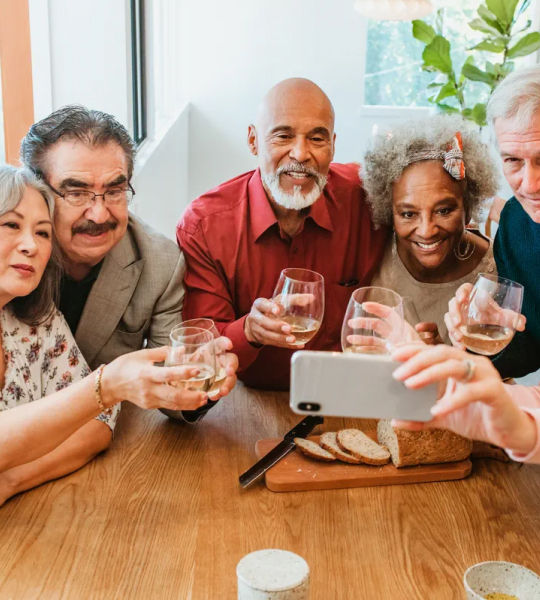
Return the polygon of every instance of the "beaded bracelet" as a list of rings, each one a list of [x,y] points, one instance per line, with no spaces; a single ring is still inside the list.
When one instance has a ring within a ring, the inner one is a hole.
[[[102,377],[105,364],[101,364],[95,371],[96,375],[94,388],[95,396],[98,405],[101,411],[102,412],[109,415],[112,413],[112,408],[106,408],[103,401],[102,394]]]

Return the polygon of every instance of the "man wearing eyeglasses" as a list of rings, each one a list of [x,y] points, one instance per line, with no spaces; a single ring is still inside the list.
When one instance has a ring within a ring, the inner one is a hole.
[[[64,258],[65,273],[61,281],[60,307],[87,362],[94,368],[130,351],[167,344],[169,331],[181,319],[184,261],[174,242],[153,231],[127,210],[134,191],[131,185],[135,148],[127,130],[109,114],[79,106],[65,106],[33,125],[22,142],[21,155],[23,162],[41,177],[56,195],[54,222],[55,233]]]

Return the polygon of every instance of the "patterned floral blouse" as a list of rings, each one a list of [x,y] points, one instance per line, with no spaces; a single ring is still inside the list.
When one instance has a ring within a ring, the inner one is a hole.
[[[5,377],[4,386],[0,393],[0,411],[38,399],[60,390],[81,379],[91,372],[78,348],[69,328],[61,313],[57,310],[47,322],[38,326],[30,326],[18,320],[9,308],[0,309],[0,330],[5,366]],[[96,418],[109,426],[113,431],[119,412],[119,403],[109,415],[102,413]]]

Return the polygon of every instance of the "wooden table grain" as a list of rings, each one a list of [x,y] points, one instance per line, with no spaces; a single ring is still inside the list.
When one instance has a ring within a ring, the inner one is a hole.
[[[289,411],[287,394],[249,390],[241,384],[198,425],[188,426],[173,422],[157,411],[145,412],[129,405],[123,409],[112,448],[79,472],[18,496],[0,508],[0,599],[144,599],[227,600],[236,598],[236,564],[245,553],[264,548],[281,548],[299,553],[311,567],[312,600],[463,599],[462,576],[468,565],[487,560],[505,560],[520,563],[540,573],[540,467],[476,460],[471,477],[461,481],[310,492],[272,493],[261,482],[243,491],[237,477],[255,461],[254,446],[257,438],[280,437],[300,418]],[[326,430],[342,424],[340,419],[327,419]]]

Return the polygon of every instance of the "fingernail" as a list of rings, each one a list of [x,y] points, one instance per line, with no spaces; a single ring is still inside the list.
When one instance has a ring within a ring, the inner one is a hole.
[[[295,337],[293,336],[288,336],[286,339],[287,343],[290,343],[291,344],[295,342]]]
[[[430,410],[431,414],[434,415],[438,415],[442,412],[444,411],[444,406],[442,406],[439,404],[435,404]]]
[[[401,380],[404,377],[405,373],[405,368],[403,365],[394,370],[392,374],[393,378],[397,380]]]
[[[291,327],[289,325],[286,325],[282,326],[282,332],[285,333],[290,333],[291,331]]]

